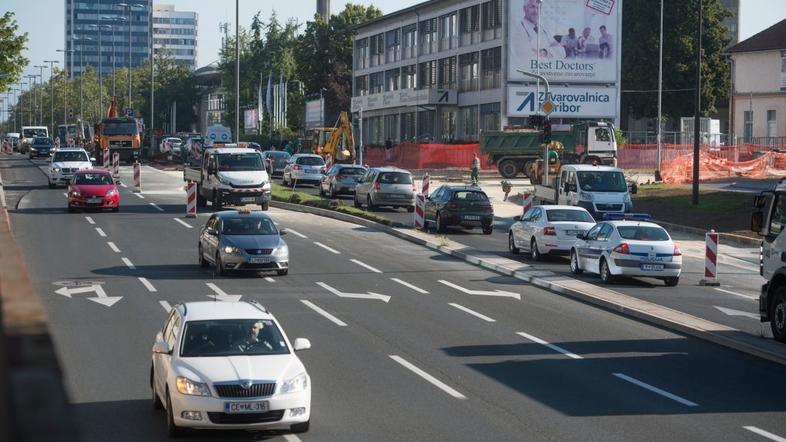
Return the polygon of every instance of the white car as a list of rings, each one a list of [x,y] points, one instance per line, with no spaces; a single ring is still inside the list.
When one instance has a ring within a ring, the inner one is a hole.
[[[91,169],[95,159],[89,157],[88,153],[83,148],[68,148],[62,147],[53,152],[48,169],[48,180],[49,188],[54,188],[59,185],[67,186],[75,172],[82,170]]]
[[[289,186],[300,184],[308,184],[319,185],[323,176],[323,169],[325,165],[325,161],[321,156],[314,154],[294,154],[288,161],[282,173],[282,185]]]
[[[179,304],[173,307],[161,331],[157,333],[153,347],[150,380],[154,409],[166,409],[168,433],[172,436],[180,435],[186,428],[205,429],[283,430],[299,433],[307,431],[310,423],[311,380],[304,366],[294,351],[309,349],[311,345],[308,339],[300,338],[291,343],[273,315],[257,302],[198,302]]]
[[[511,226],[509,230],[508,246],[510,253],[517,254],[523,249],[527,250],[532,260],[540,260],[543,255],[568,255],[579,234],[585,233],[596,224],[589,211],[581,207],[558,205],[545,205],[543,206],[534,206],[523,215],[520,220]]]
[[[616,276],[626,276],[649,277],[663,280],[667,286],[676,286],[679,282],[682,264],[682,254],[679,248],[672,240],[667,231],[655,223],[635,220],[650,218],[633,214],[616,214],[620,220],[611,220],[598,223],[584,235],[579,236],[570,252],[570,268],[572,273],[579,274],[585,271],[599,274],[603,283],[611,283]]]

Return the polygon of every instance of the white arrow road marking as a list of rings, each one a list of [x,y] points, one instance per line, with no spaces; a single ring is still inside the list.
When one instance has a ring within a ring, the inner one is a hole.
[[[95,292],[97,296],[86,298],[87,299],[100,304],[110,307],[123,298],[121,296],[111,297],[106,294],[101,285],[95,284],[87,287],[81,287],[70,289],[66,287],[62,287],[54,292],[56,293],[71,298],[75,294]]]
[[[568,351],[563,348],[556,345],[550,343],[534,336],[523,332],[517,332],[516,334],[525,338],[529,340],[545,346],[553,350],[563,354],[573,359],[583,359],[583,357]]]
[[[720,288],[714,288],[714,290],[728,294],[740,297],[751,300],[758,300],[758,296],[752,296],[746,295],[732,291]]]
[[[407,287],[413,290],[422,294],[429,294],[429,292],[402,280],[397,278],[391,278],[391,280]]]
[[[495,320],[489,317],[468,308],[455,303],[450,303],[448,304],[452,306],[469,314],[479,318],[487,322],[495,322]]]
[[[367,269],[375,273],[384,273],[378,269],[374,267],[364,263],[356,259],[350,259],[350,261]]]
[[[207,295],[207,296],[212,298],[218,301],[231,302],[236,302],[241,299],[242,295],[230,295],[225,292],[213,283],[205,283],[209,288],[215,292],[215,294]]]
[[[732,316],[738,316],[745,317],[753,319],[758,320],[760,319],[760,315],[743,311],[717,306],[713,306],[717,309],[727,315]]]
[[[194,227],[178,218],[173,218],[174,220],[187,228],[192,228]]]
[[[323,288],[340,297],[345,298],[368,299],[376,299],[388,303],[391,297],[386,295],[379,294],[371,292],[365,293],[345,293],[338,290],[328,285],[323,282],[316,282],[316,284]]]
[[[170,312],[172,308],[170,304],[166,301],[164,300],[160,300],[159,303],[168,314]]]
[[[340,252],[320,242],[314,242],[314,244],[318,246],[335,254],[340,254]]]
[[[146,278],[142,277],[138,277],[138,279],[146,288],[149,292],[157,292],[157,290]]]
[[[389,355],[389,357],[398,363],[416,374],[453,397],[457,399],[467,399],[464,395],[417,367],[404,359],[397,355]]]
[[[308,237],[290,228],[288,228],[284,229],[284,230],[293,234],[299,237],[304,239]]]
[[[658,394],[680,403],[689,407],[697,407],[698,404],[673,394],[661,389],[645,383],[634,378],[628,376],[622,373],[611,373],[616,377]]]
[[[773,441],[780,442],[786,442],[786,438],[784,438],[764,430],[754,426],[743,426],[743,428]]]
[[[107,244],[115,253],[119,253],[121,252],[119,248],[113,242],[109,241],[111,242],[107,242]]]
[[[439,280],[438,282],[468,294],[473,295],[490,296],[511,297],[516,299],[521,300],[520,294],[516,293],[498,290],[489,291],[475,290],[470,290],[447,281],[443,280]]]
[[[106,233],[99,227],[96,227],[95,229],[100,236],[103,237],[107,237]]]
[[[348,325],[331,314],[307,300],[301,300],[302,303],[329,320],[337,325],[343,327]]]
[[[85,218],[89,224],[94,225],[95,225],[95,221],[89,216],[85,216]]]
[[[124,263],[129,269],[134,270],[136,269],[136,267],[129,259],[125,257],[121,257],[121,259]]]
[[[156,204],[151,202],[151,203],[148,204],[153,207],[157,210],[161,212],[164,212],[165,210]]]

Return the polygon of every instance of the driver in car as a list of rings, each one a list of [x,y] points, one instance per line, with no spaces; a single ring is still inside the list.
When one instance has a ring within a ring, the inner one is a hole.
[[[267,347],[272,350],[272,346],[268,342],[260,340],[260,333],[264,327],[264,324],[260,321],[255,321],[249,324],[249,325],[247,334],[243,340],[238,344],[238,348],[243,352],[249,351],[255,346],[262,343]]]

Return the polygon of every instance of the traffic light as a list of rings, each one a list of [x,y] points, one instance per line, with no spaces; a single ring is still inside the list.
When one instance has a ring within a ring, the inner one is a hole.
[[[543,143],[548,145],[551,141],[552,133],[552,129],[551,124],[549,119],[546,119],[543,123],[542,135]]]
[[[545,120],[545,116],[538,114],[533,114],[528,117],[528,126],[532,127],[533,128],[541,128]]]

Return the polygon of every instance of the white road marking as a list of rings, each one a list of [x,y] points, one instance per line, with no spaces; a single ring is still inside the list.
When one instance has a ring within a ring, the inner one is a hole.
[[[438,280],[438,282],[458,290],[464,293],[472,295],[488,296],[492,296],[511,297],[521,301],[521,294],[499,290],[486,291],[482,290],[473,290],[467,289],[451,282],[443,280]]]
[[[397,355],[389,355],[389,357],[398,363],[416,374],[453,397],[459,399],[467,399],[464,395],[440,381],[414,365]]]
[[[205,283],[209,288],[215,292],[215,294],[207,295],[207,296],[212,298],[217,301],[230,302],[235,302],[239,301],[242,297],[242,295],[230,295],[225,292],[214,283]]]
[[[780,442],[786,442],[786,438],[784,438],[764,430],[754,426],[743,426],[743,428],[773,441]]]
[[[751,313],[744,311],[728,308],[718,306],[714,306],[716,309],[729,316],[736,316],[745,317],[756,320],[760,320],[760,314]]]
[[[314,242],[314,244],[327,250],[335,254],[340,254],[340,252],[326,245],[319,242]]]
[[[429,292],[402,280],[397,278],[391,278],[391,280],[407,287],[422,294],[429,294]]]
[[[111,242],[107,242],[107,244],[115,253],[119,253],[121,252],[119,248],[112,242],[110,241]]]
[[[290,228],[287,228],[283,230],[285,230],[299,237],[304,239],[308,237]]]
[[[286,434],[283,436],[284,440],[291,442],[301,442],[301,439],[297,436],[293,434]]]
[[[150,202],[152,203],[148,203],[157,210],[161,212],[164,212],[164,209],[157,205],[157,204]]]
[[[172,308],[170,304],[166,301],[165,300],[161,300],[162,301],[159,301],[160,304],[164,309],[168,314],[170,312]]]
[[[374,267],[364,263],[356,259],[350,259],[350,261],[367,269],[375,273],[384,273],[378,269]]]
[[[307,300],[301,300],[302,303],[329,320],[337,325],[343,327],[348,325],[331,314]]]
[[[275,281],[275,279],[271,277],[265,277],[264,279],[268,282],[274,283]]]
[[[133,193],[133,195],[134,195],[141,199],[145,199],[145,197],[140,193]]]
[[[174,220],[187,228],[192,228],[194,227],[190,225],[182,220],[178,218],[173,218]]]
[[[107,237],[106,233],[105,233],[101,228],[97,227],[95,229],[100,236],[103,237]]]
[[[68,197],[68,193],[63,193],[63,195],[67,198]]]
[[[541,339],[529,334],[522,332],[517,332],[516,334],[525,338],[529,340],[540,344],[552,349],[569,357],[575,359],[583,359],[583,357],[568,351],[556,345],[547,342]]]
[[[94,225],[96,224],[94,220],[89,216],[85,216],[85,218],[89,224]]]
[[[126,188],[127,188],[127,185],[126,184],[121,182],[120,185],[121,187]]]
[[[713,288],[717,291],[736,296],[744,298],[751,300],[758,300],[758,296],[750,296],[739,293],[732,291],[720,288]]]
[[[126,257],[122,257],[121,259],[129,269],[133,270],[136,269],[135,265],[127,258]]]
[[[452,306],[469,314],[479,318],[487,322],[496,322],[495,320],[489,317],[468,308],[455,303],[450,303],[448,304]]]
[[[157,292],[157,290],[146,278],[142,277],[138,277],[138,279],[146,288],[149,292]]]
[[[325,289],[329,291],[337,296],[344,298],[365,299],[373,299],[380,300],[386,303],[388,303],[391,298],[390,296],[376,293],[372,292],[362,293],[346,293],[336,289],[328,285],[323,282],[316,282],[316,284]]]
[[[689,407],[697,407],[698,404],[673,394],[661,389],[645,383],[634,378],[628,376],[622,373],[611,373],[616,377],[658,394]]]
[[[210,282],[205,284],[217,294],[220,296],[227,296],[229,295],[215,284]]]

